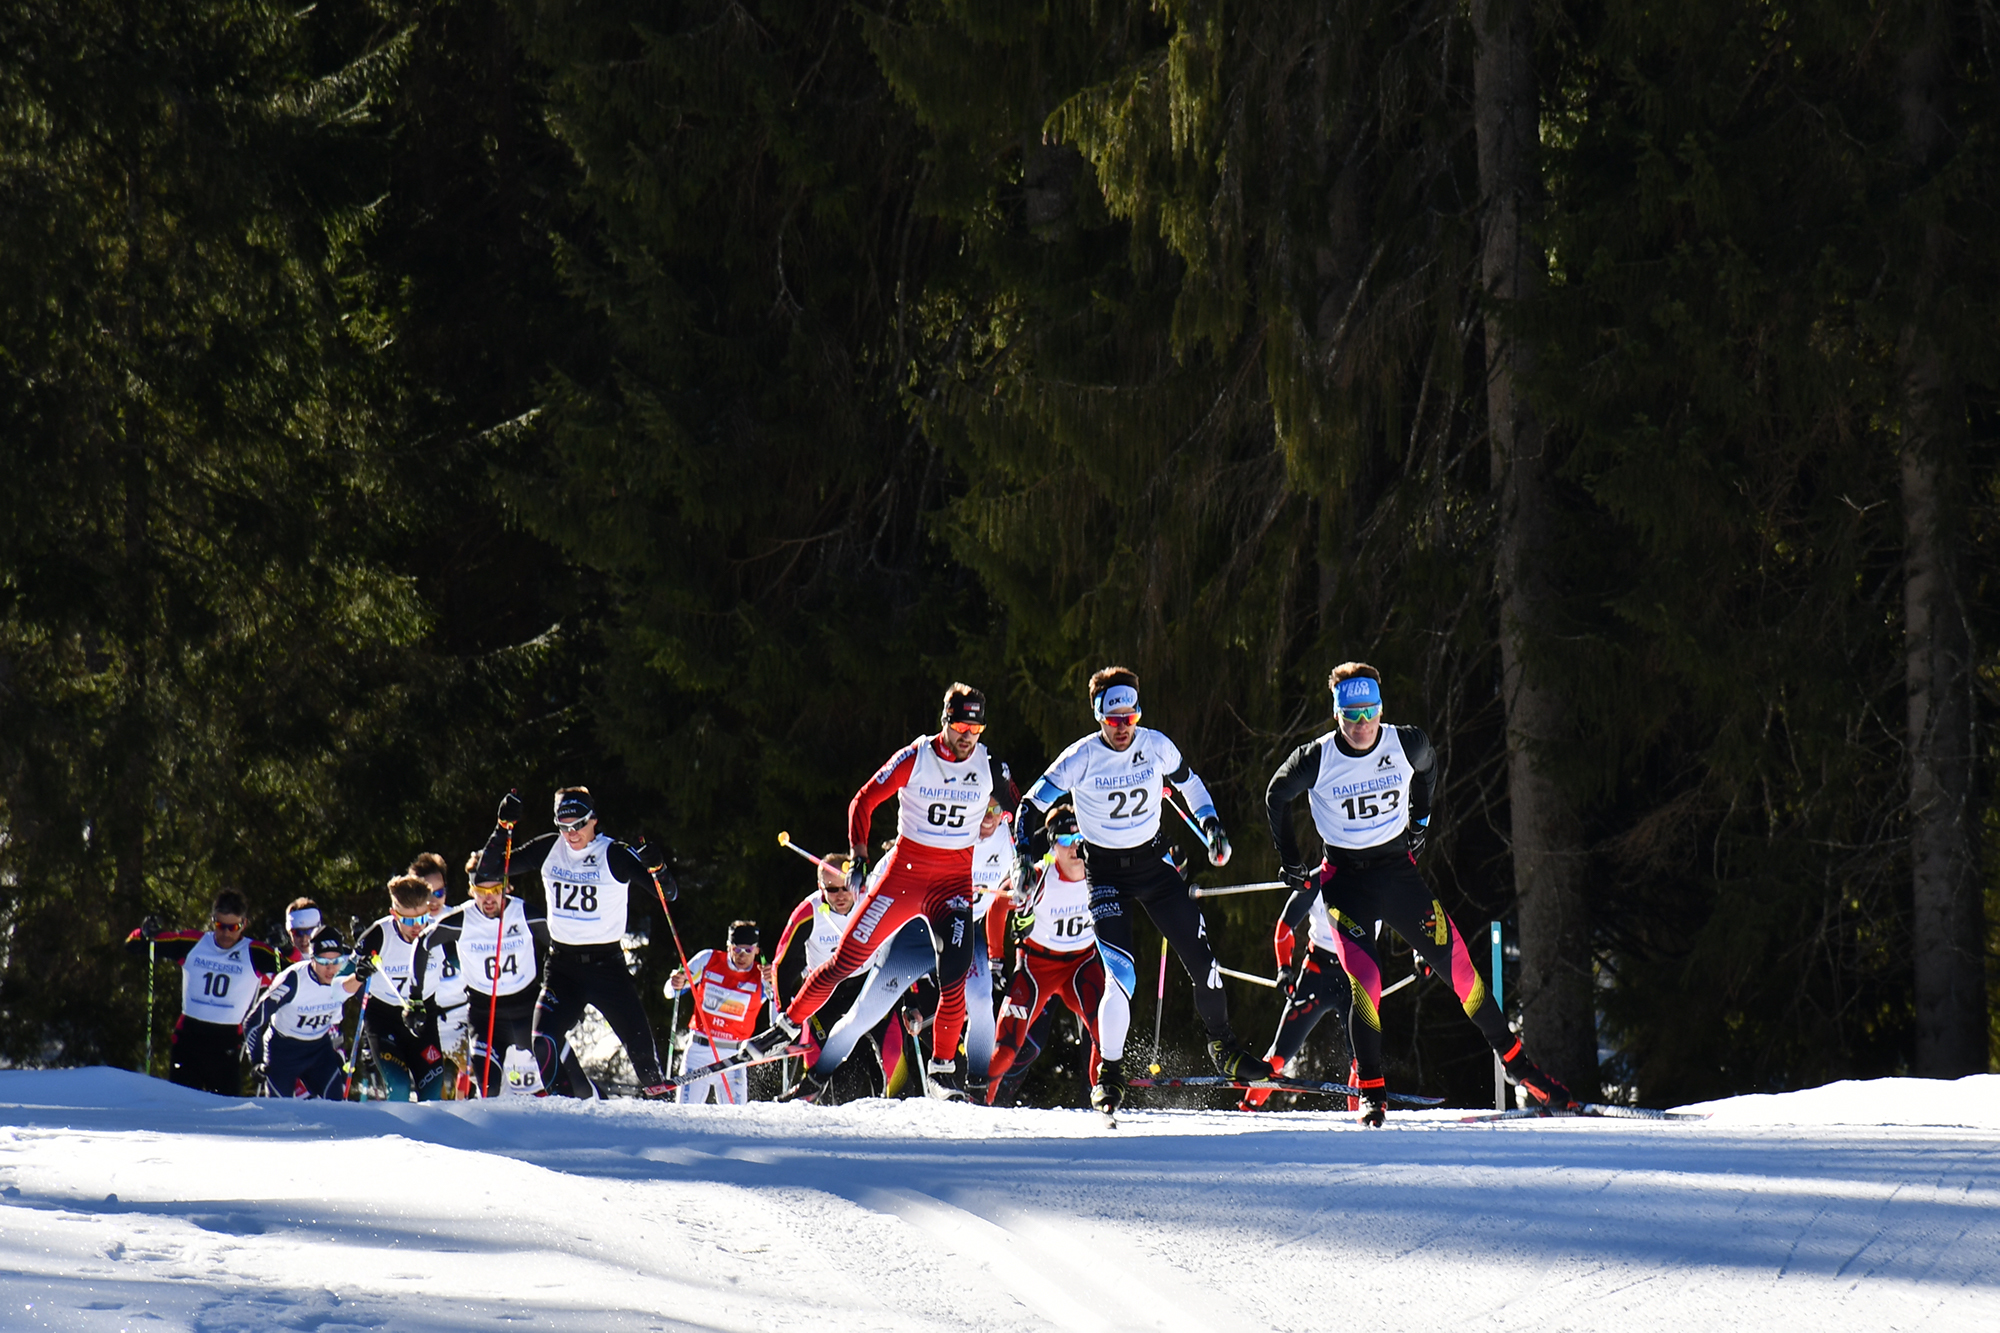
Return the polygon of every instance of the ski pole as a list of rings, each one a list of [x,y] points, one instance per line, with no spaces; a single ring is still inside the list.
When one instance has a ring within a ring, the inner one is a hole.
[[[1161,948],[1158,988],[1156,1000],[1156,1018],[1152,1058],[1149,1065],[1149,1073],[1156,1076],[1161,1072],[1159,1057],[1164,1001],[1164,993],[1167,959],[1167,944],[1163,936]]]
[[[1286,881],[1280,880],[1210,888],[1197,887],[1190,889],[1190,896],[1196,898],[1223,896],[1276,889],[1286,887]]]
[[[649,872],[669,928],[683,972],[688,978],[690,993],[695,983],[695,978],[662,887],[655,873]],[[691,1020],[708,1046],[710,1055],[719,1057],[719,1052],[701,1005],[691,999]],[[727,1104],[735,1105],[733,1092],[726,1075],[720,1080]],[[672,1041],[670,1033],[669,1050],[671,1055]]]
[[[1179,795],[1171,789],[1163,789],[1163,801],[1171,806],[1206,849],[1213,855],[1213,848],[1207,836],[1200,828],[1191,814],[1175,796]],[[1229,858],[1229,854],[1226,849],[1220,858],[1211,862],[1218,866],[1226,864]]]
[[[501,953],[504,949],[504,930],[511,879],[511,858],[512,836],[516,821],[502,821],[507,833],[503,855],[502,904],[496,935],[496,952],[494,956],[494,974],[489,980],[490,991],[487,1057],[487,1064],[481,1071],[481,1100],[489,1098],[489,1080],[495,1060],[494,1044],[497,1031],[497,1006]]]
[[[146,1011],[146,1055],[145,1074],[152,1077],[153,1044],[154,978],[156,959],[156,939],[148,939],[148,959]]]
[[[788,832],[780,831],[776,837],[779,845],[798,854],[816,865],[839,871],[841,868],[829,860],[815,855],[794,843],[790,839]]]
[[[1218,962],[1217,971],[1223,975],[1253,983],[1267,988],[1278,989],[1280,985],[1276,980],[1222,966]]]

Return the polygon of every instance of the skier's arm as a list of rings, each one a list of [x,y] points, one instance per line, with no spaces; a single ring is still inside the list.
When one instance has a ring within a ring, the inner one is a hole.
[[[1175,746],[1173,752],[1174,768],[1165,775],[1164,781],[1182,793],[1198,826],[1204,819],[1217,815],[1212,797],[1202,781]]]
[[[483,882],[498,883],[504,874],[510,878],[539,875],[559,835],[552,831],[513,846],[510,857],[506,844],[511,830],[497,824],[482,853],[477,873]]]
[[[713,954],[713,949],[704,949],[689,959],[685,970],[677,968],[670,974],[666,988],[668,995],[675,998],[698,988],[700,976]]]
[[[297,990],[298,978],[296,973],[287,973],[267,989],[246,1015],[242,1026],[245,1048],[250,1051],[254,1062],[262,1063],[267,1053],[263,1050],[269,1025],[276,1013],[293,998]]]
[[[206,932],[201,930],[173,930],[158,932],[151,942],[154,958],[181,965]],[[149,941],[144,938],[143,927],[133,931],[125,941],[125,950],[140,957],[147,957]]]
[[[251,961],[261,984],[267,984],[285,966],[273,945],[254,940],[248,940]]]
[[[643,918],[638,914],[647,903],[655,901],[673,902],[678,898],[678,883],[664,863],[664,856],[648,844],[635,846],[622,842],[614,842],[607,857],[607,865],[613,875],[639,892],[627,894],[628,918],[625,929],[631,934],[636,921],[650,920],[649,910]]]
[[[420,935],[414,947],[410,983],[410,996],[421,997],[425,994],[425,980],[432,949],[442,949],[455,944],[459,937],[463,910],[456,910],[441,917]]]
[[[1412,772],[1409,800],[1410,819],[1421,826],[1428,823],[1432,810],[1432,803],[1437,777],[1436,749],[1422,730],[1412,726],[1400,726],[1397,731]]]
[[[925,740],[905,747],[863,784],[852,799],[848,809],[849,855],[862,863],[866,862],[870,828],[875,810],[909,782],[919,754],[919,745],[931,743]]]
[[[788,959],[794,943],[803,938],[802,932],[812,921],[818,894],[814,893],[803,900],[794,908],[782,929],[772,957],[779,978],[789,980],[792,974]],[[802,949],[796,979],[802,985],[806,967]],[[774,983],[772,1000],[774,1004],[779,1002],[780,988]]]
[[[1050,765],[1021,800],[1016,808],[1014,824],[1014,842],[1017,858],[1033,859],[1035,839],[1044,826],[1047,812],[1073,785],[1075,777],[1069,770],[1071,761],[1076,752],[1073,746]]]
[[[996,897],[985,918],[985,930],[987,954],[990,961],[998,962],[1004,959],[1006,952],[1007,918],[1013,909],[1013,901],[1010,895],[1002,894]]]
[[[1288,873],[1303,874],[1304,862],[1293,826],[1291,808],[1294,800],[1311,789],[1319,777],[1321,743],[1316,740],[1298,748],[1277,769],[1267,786],[1265,801],[1269,827],[1283,867]],[[1287,918],[1296,926],[1296,919],[1290,917],[1288,908]]]

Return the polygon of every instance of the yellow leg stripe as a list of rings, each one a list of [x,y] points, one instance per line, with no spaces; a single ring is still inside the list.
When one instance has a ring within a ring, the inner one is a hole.
[[[1378,1008],[1371,1000],[1365,988],[1357,982],[1353,988],[1354,1005],[1359,1015],[1366,1025],[1377,1032],[1382,1031]]]
[[[1463,1001],[1463,1008],[1468,1017],[1473,1017],[1485,1001],[1487,994],[1482,977],[1475,971],[1471,990]]]

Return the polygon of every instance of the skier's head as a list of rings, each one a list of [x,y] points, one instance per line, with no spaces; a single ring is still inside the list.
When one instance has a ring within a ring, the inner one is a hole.
[[[1074,804],[1064,799],[1051,806],[1044,827],[1057,863],[1068,878],[1075,879],[1082,871],[1082,837]]]
[[[1338,711],[1340,730],[1345,740],[1353,747],[1365,750],[1374,744],[1378,734],[1383,705],[1379,672],[1373,666],[1359,662],[1345,662],[1333,669],[1328,682]]]
[[[506,886],[497,874],[482,873],[483,852],[475,850],[467,858],[464,869],[476,909],[490,918],[498,918],[504,909]]]
[[[574,849],[580,849],[594,840],[597,830],[597,813],[589,789],[580,785],[557,790],[554,795],[554,822],[568,845]]]
[[[434,911],[444,908],[447,893],[447,864],[442,856],[437,853],[426,851],[414,858],[406,873],[422,879],[429,887]]]
[[[348,957],[349,950],[342,934],[332,925],[321,925],[313,934],[310,943],[310,955],[313,969],[323,984],[329,982]]]
[[[210,926],[218,944],[230,948],[242,937],[247,915],[247,903],[241,892],[226,888],[217,894],[212,903]]]
[[[396,927],[405,940],[412,940],[431,921],[432,901],[428,884],[421,878],[406,874],[390,881],[387,886]]]
[[[308,953],[313,933],[322,925],[322,914],[317,905],[309,897],[300,897],[288,904],[286,926],[294,954],[302,956]]]
[[[727,951],[729,966],[738,971],[746,970],[754,962],[759,939],[759,931],[754,921],[738,920],[731,923],[727,937]]]
[[[963,760],[971,755],[986,726],[986,696],[979,690],[962,682],[954,682],[944,694],[941,710],[941,738],[945,747],[958,759]]]
[[[1110,666],[1095,672],[1090,679],[1088,690],[1093,714],[1099,722],[1105,743],[1115,750],[1122,751],[1129,747],[1135,736],[1141,713],[1139,702],[1139,678],[1135,672],[1123,666]]]

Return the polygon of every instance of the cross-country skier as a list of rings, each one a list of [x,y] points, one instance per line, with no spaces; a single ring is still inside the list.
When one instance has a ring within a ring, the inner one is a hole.
[[[690,958],[685,969],[676,968],[667,981],[666,992],[671,999],[692,991],[691,1037],[683,1056],[680,1074],[731,1058],[759,1028],[764,1005],[775,996],[775,968],[757,961],[758,929],[754,922],[740,919],[729,926],[725,950],[704,949]],[[711,1099],[737,1106],[748,1100],[748,1068],[738,1067],[679,1084],[676,1094],[679,1103],[705,1103]]]
[[[1268,1077],[1269,1067],[1242,1047],[1231,1028],[1222,980],[1200,910],[1189,895],[1185,878],[1170,858],[1170,841],[1161,831],[1162,783],[1185,793],[1213,865],[1228,859],[1228,841],[1208,791],[1170,738],[1140,724],[1139,677],[1131,670],[1113,665],[1091,676],[1087,693],[1100,728],[1066,748],[1028,792],[1016,821],[1015,844],[1025,860],[1045,813],[1065,792],[1072,795],[1083,837],[1097,942],[1109,976],[1099,1011],[1100,1031],[1124,1031],[1137,978],[1129,904],[1140,904],[1170,944],[1194,983],[1196,1008],[1210,1039],[1208,1048],[1220,1074],[1245,1081]],[[1092,1104],[1114,1113],[1124,1096],[1120,1061],[1101,1063]]]
[[[1287,1069],[1321,1019],[1337,1008],[1345,1014],[1349,999],[1349,981],[1339,965],[1333,925],[1323,902],[1312,895],[1307,920],[1309,928],[1304,948],[1299,948],[1293,926],[1280,917],[1274,931],[1274,946],[1284,1007],[1266,1060],[1280,1076],[1294,1072]],[[1267,1088],[1246,1089],[1239,1109],[1254,1110],[1265,1105],[1272,1092]],[[1347,1064],[1344,1049],[1337,1063]]]
[[[432,899],[432,919],[440,916],[447,906],[447,864],[443,856],[435,852],[425,851],[414,857],[405,873],[423,880],[429,888]]]
[[[625,961],[621,943],[627,931],[633,884],[673,901],[678,891],[671,872],[644,846],[636,848],[599,833],[596,808],[587,787],[565,787],[554,796],[555,833],[544,834],[512,849],[511,875],[539,875],[544,887],[551,945],[534,1019],[533,1051],[544,1088],[558,1088],[557,1073],[569,1033],[588,1006],[596,1006],[623,1044],[645,1097],[658,1099],[672,1093],[662,1073],[653,1030]],[[502,880],[507,840],[522,807],[518,796],[511,792],[501,800],[496,827],[483,853],[480,874],[494,883]]]
[[[479,873],[477,853],[467,864],[472,898],[448,910],[425,932],[414,955],[412,971],[412,1029],[416,1029],[436,1002],[425,994],[430,973],[449,967],[462,979],[463,1006],[470,1039],[469,1083],[472,1096],[496,1096],[505,1090],[505,1052],[511,1047],[532,1050],[532,1028],[538,980],[549,945],[546,919],[519,897],[509,894],[497,875],[488,880]]]
[[[242,1040],[241,1024],[259,989],[281,968],[275,949],[244,935],[248,907],[241,892],[226,889],[215,896],[208,929],[160,931],[151,917],[126,939],[127,951],[180,965],[182,972],[181,1013],[173,1030],[170,1047],[170,1082],[222,1095],[240,1095],[242,1079],[239,1063]]]
[[[345,1002],[364,982],[349,971],[351,955],[338,929],[322,925],[309,943],[309,957],[284,969],[245,1018],[245,1041],[267,1096],[342,1100],[347,1094],[348,1070],[336,1041]]]
[[[833,1096],[830,1086],[864,1036],[874,1044],[883,1078],[871,1091],[885,1092],[906,1066],[904,1033],[900,1023],[889,1017],[902,988],[875,1003],[874,987],[882,959],[894,946],[886,944],[871,961],[870,969],[842,981],[819,1012],[807,1021],[798,1044],[811,1051],[802,1080],[780,1099],[827,1103]],[[817,868],[818,888],[799,903],[788,918],[772,960],[777,980],[773,993],[773,1006],[782,1007],[785,988],[796,992],[806,976],[833,957],[859,898],[837,862],[821,862]],[[912,936],[911,949],[920,954],[925,968],[933,958],[927,923],[911,922],[895,939]]]
[[[1043,829],[1052,843],[1051,855],[1037,862],[1028,883],[994,908],[995,913],[1012,912],[1021,960],[1004,994],[991,1073],[989,1103],[998,1104],[1004,1088],[1010,1102],[1019,1082],[1008,1077],[1038,1019],[1051,1001],[1059,1000],[1083,1021],[1093,1045],[1088,1076],[1093,1087],[1121,1085],[1116,1070],[1109,1080],[1100,1079],[1101,1064],[1122,1062],[1125,1028],[1100,1029],[1101,998],[1108,982],[1092,924],[1091,896],[1077,817],[1071,804],[1061,801],[1050,810]]]
[[[918,737],[898,752],[859,790],[849,805],[849,880],[861,897],[834,957],[813,971],[788,1006],[775,1014],[778,1028],[790,1038],[825,1003],[838,983],[862,968],[886,940],[919,916],[929,922],[937,957],[940,992],[927,1089],[942,1097],[963,1098],[964,1088],[956,1054],[965,1025],[965,980],[975,942],[971,925],[972,861],[982,816],[993,794],[1004,790],[1002,768],[991,759],[980,739],[986,725],[985,695],[967,684],[953,683],[944,696],[938,734]],[[898,799],[898,832],[882,871],[871,885],[865,881],[869,827],[876,808],[893,795]]]
[[[443,1091],[443,1059],[433,1022],[415,1031],[405,1021],[405,1005],[412,995],[411,980],[417,941],[431,921],[432,899],[427,883],[413,875],[401,875],[387,884],[392,911],[366,927],[356,941],[356,974],[366,983],[360,1030],[369,1047],[390,1102],[439,1100]]]
[[[1350,661],[1335,668],[1328,679],[1340,717],[1336,729],[1300,747],[1279,766],[1266,789],[1267,816],[1286,880],[1296,886],[1283,918],[1296,929],[1316,892],[1334,916],[1336,952],[1352,986],[1348,1024],[1364,1125],[1380,1126],[1387,1110],[1379,1010],[1383,975],[1373,922],[1380,921],[1411,945],[1437,975],[1449,978],[1465,1012],[1503,1061],[1508,1077],[1544,1105],[1561,1108],[1576,1104],[1569,1090],[1530,1061],[1473,965],[1460,933],[1415,867],[1430,818],[1436,775],[1435,749],[1416,726],[1382,726],[1383,696],[1375,667]],[[1306,794],[1325,855],[1309,876],[1293,830],[1290,804]]]

